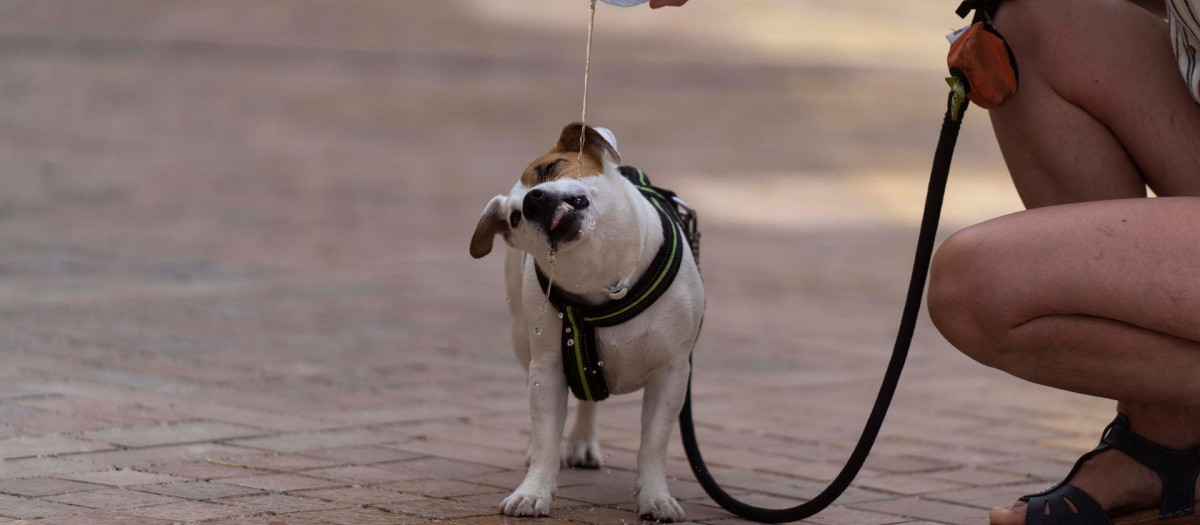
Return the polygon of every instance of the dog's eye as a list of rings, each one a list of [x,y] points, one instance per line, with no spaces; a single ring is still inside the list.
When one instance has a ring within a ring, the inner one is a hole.
[[[514,210],[510,215],[509,219],[509,223],[511,228],[516,228],[519,224],[521,220],[521,211]]]

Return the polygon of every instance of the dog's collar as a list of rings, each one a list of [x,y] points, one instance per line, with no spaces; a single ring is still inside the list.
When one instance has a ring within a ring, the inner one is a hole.
[[[549,289],[549,280],[535,261],[535,271],[539,284],[563,319],[562,340],[563,368],[571,391],[577,398],[587,401],[601,401],[609,396],[595,339],[595,328],[618,325],[644,312],[670,287],[681,265],[686,241],[695,246],[699,236],[685,230],[679,214],[679,204],[673,192],[652,186],[644,173],[637,168],[623,166],[618,169],[651,203],[658,212],[663,232],[663,241],[650,265],[624,297],[595,306],[583,304],[576,297],[557,288]]]

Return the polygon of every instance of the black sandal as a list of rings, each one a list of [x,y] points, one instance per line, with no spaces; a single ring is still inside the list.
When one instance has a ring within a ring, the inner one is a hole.
[[[1064,480],[1044,491],[1021,497],[1020,501],[1027,502],[1026,525],[1107,525],[1170,520],[1172,525],[1200,524],[1200,516],[1196,516],[1195,484],[1200,473],[1200,450],[1178,450],[1160,446],[1131,431],[1128,417],[1119,413],[1115,420],[1106,427],[1100,443],[1096,448],[1080,457]],[[1156,473],[1162,481],[1163,489],[1162,503],[1157,511],[1152,509],[1123,514],[1110,517],[1090,495],[1067,483],[1078,471],[1084,462],[1101,452],[1114,449],[1122,452]]]

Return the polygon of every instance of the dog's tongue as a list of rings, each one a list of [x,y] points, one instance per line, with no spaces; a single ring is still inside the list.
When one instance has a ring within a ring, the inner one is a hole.
[[[567,212],[561,207],[555,209],[553,217],[549,227],[550,231],[553,231],[559,224]]]

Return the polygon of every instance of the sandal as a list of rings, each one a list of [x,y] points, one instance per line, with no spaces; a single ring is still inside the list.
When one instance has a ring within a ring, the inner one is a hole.
[[[1096,448],[1080,457],[1064,480],[1044,491],[1021,497],[1020,501],[1027,502],[1026,525],[1117,525],[1171,520],[1171,525],[1200,524],[1200,516],[1196,515],[1195,485],[1200,471],[1200,450],[1177,450],[1160,446],[1131,431],[1128,417],[1119,413],[1115,420],[1106,427],[1100,443]],[[1150,509],[1110,517],[1093,498],[1081,490],[1067,483],[1078,471],[1084,462],[1101,452],[1112,448],[1122,452],[1156,473],[1162,481],[1162,502],[1158,510]]]

